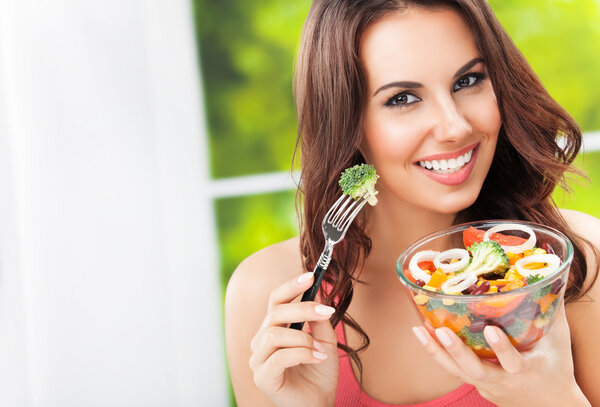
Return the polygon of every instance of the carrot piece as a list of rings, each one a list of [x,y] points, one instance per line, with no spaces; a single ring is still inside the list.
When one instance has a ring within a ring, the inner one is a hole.
[[[550,293],[548,293],[548,294],[541,298],[536,301],[540,306],[540,309],[542,313],[546,312],[550,306],[558,296],[554,294]]]

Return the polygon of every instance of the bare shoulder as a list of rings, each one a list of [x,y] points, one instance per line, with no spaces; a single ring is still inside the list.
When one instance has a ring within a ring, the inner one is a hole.
[[[302,265],[299,247],[299,237],[291,239],[269,246],[253,254],[241,262],[233,274],[228,284],[226,297],[229,301],[243,297],[249,300],[259,300],[264,296],[265,304],[269,293],[275,288],[287,281],[302,273]]]
[[[252,400],[251,406],[265,406],[271,404],[264,394],[260,392],[253,382],[253,373],[248,365],[251,354],[250,344],[252,339],[259,329],[267,313],[269,297],[272,291],[286,282],[295,278],[303,272],[298,237],[265,248],[253,254],[240,263],[228,283],[225,301],[225,322],[226,348],[230,374],[238,405],[242,405],[247,400]]]
[[[591,215],[571,210],[561,210],[563,217],[572,230],[589,242],[586,246],[587,277],[583,289],[587,293],[583,297],[569,304],[565,307],[571,335],[575,376],[578,384],[592,405],[600,405],[600,389],[597,384],[600,373],[600,365],[595,361],[600,360],[600,349],[597,345],[597,339],[600,335],[600,279],[598,275],[599,265],[590,245],[594,246],[596,250],[600,249],[600,220]]]
[[[600,251],[600,219],[585,213],[573,210],[565,209],[561,209],[561,213],[563,217],[572,230],[580,236],[587,240],[597,251]],[[585,249],[588,268],[587,276],[584,289],[592,288],[600,294],[600,285],[596,277],[600,266],[596,260],[592,247],[586,244]],[[595,280],[596,284],[592,284]]]

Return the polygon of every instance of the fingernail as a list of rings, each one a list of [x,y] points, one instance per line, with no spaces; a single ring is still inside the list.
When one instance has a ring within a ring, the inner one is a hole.
[[[297,281],[302,284],[311,279],[311,278],[313,274],[312,272],[306,272],[308,273],[304,273],[298,277]]]
[[[500,339],[498,332],[494,328],[490,326],[486,326],[484,330],[484,335],[487,340],[492,343],[498,343]]]
[[[313,355],[316,359],[324,360],[327,359],[327,354],[320,352],[316,351],[312,351]]]
[[[332,315],[335,311],[335,309],[331,307],[320,304],[315,307],[315,312],[320,315]]]
[[[435,332],[437,337],[444,346],[447,347],[451,345],[452,343],[452,339],[448,333],[443,328],[439,328],[435,330]]]
[[[416,327],[412,327],[413,332],[419,341],[423,346],[426,346],[428,342],[427,338],[420,328]]]
[[[324,346],[324,345],[319,342],[315,340],[313,340],[313,345],[316,350],[321,352],[325,352],[326,350]]]

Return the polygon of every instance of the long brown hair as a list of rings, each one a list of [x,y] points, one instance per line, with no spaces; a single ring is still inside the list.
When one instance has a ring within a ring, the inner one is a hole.
[[[301,209],[301,227],[300,246],[305,268],[311,271],[325,243],[320,225],[325,213],[341,192],[337,184],[340,173],[346,168],[365,161],[358,149],[362,139],[362,109],[365,103],[366,81],[359,59],[359,41],[366,27],[389,12],[413,6],[428,8],[449,7],[461,14],[470,27],[491,79],[502,118],[495,158],[475,204],[457,214],[456,223],[484,219],[520,219],[544,224],[562,230],[573,242],[575,254],[571,270],[571,280],[565,295],[567,303],[584,295],[582,288],[587,274],[583,246],[585,241],[569,228],[550,195],[558,183],[565,187],[564,174],[569,169],[581,146],[582,140],[581,132],[576,122],[547,92],[526,60],[505,31],[485,0],[430,1],[426,0],[373,0],[369,1],[331,0],[314,0],[304,26],[294,81],[294,89],[299,123],[298,134],[302,170],[297,202]],[[354,285],[371,249],[371,241],[364,230],[366,220],[364,215],[356,219],[342,243],[337,246],[325,278],[332,289],[322,293],[324,302],[337,308],[331,322],[335,325],[341,321],[356,331],[364,340],[357,350],[338,344],[353,359],[362,375],[362,366],[358,353],[369,345],[368,335],[346,312],[352,299]]]

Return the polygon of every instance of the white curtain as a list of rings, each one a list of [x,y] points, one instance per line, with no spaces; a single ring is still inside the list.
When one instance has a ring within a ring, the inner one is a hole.
[[[190,0],[0,0],[0,406],[220,406],[228,404],[221,320],[221,294],[218,280],[214,223],[210,198],[205,192],[209,184],[205,126]]]

